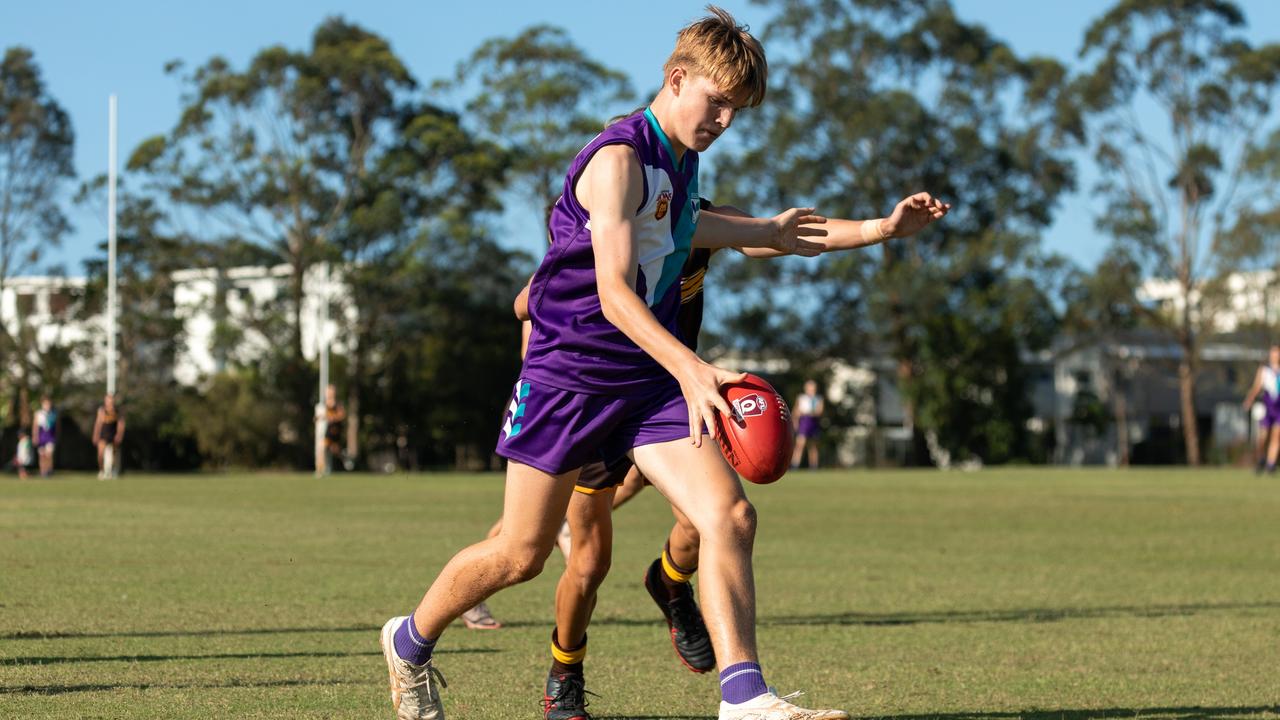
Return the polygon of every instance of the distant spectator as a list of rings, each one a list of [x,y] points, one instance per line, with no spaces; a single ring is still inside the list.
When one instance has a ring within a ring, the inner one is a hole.
[[[125,420],[116,403],[114,394],[107,394],[97,412],[92,436],[96,445],[99,469],[99,479],[103,480],[119,476],[120,450],[125,431]]]
[[[33,448],[30,436],[25,428],[20,428],[16,450],[13,462],[19,478],[24,480],[28,478],[27,468],[32,464],[33,458]]]
[[[323,420],[323,441],[317,445],[316,477],[327,475],[331,472],[333,456],[342,456],[342,442],[345,432],[346,410],[338,401],[335,385],[330,384],[326,387],[323,408],[317,412],[317,425]]]
[[[1259,367],[1255,375],[1255,379],[1243,403],[1243,408],[1248,412],[1261,393],[1262,414],[1259,425],[1259,434],[1255,458],[1256,472],[1274,472],[1277,464],[1277,456],[1280,451],[1280,344],[1274,344],[1270,347],[1268,363]]]
[[[54,467],[54,456],[56,444],[57,428],[57,413],[52,404],[51,398],[46,395],[41,398],[41,406],[34,414],[32,434],[35,440],[35,446],[38,458],[40,475],[45,478],[52,474]]]
[[[817,441],[820,431],[820,419],[824,411],[824,400],[818,393],[816,380],[810,379],[804,383],[804,392],[797,398],[794,408],[794,420],[797,438],[792,460],[792,467],[798,467],[806,448],[808,448],[808,469],[816,469],[819,464],[819,449]]]

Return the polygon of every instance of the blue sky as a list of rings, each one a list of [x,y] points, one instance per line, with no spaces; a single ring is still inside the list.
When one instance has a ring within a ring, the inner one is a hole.
[[[627,4],[561,0],[538,2],[507,0],[461,3],[427,0],[387,2],[343,0],[226,0],[194,3],[129,0],[108,3],[85,0],[44,0],[0,4],[0,48],[19,44],[32,48],[53,96],[69,111],[77,134],[76,167],[82,180],[106,171],[108,94],[118,94],[121,162],[141,139],[170,130],[178,115],[180,87],[174,78],[163,74],[164,63],[177,58],[195,66],[217,53],[242,66],[258,49],[274,44],[305,48],[314,29],[326,16],[341,15],[385,37],[422,83],[445,76],[485,38],[512,35],[539,21],[562,26],[592,56],[631,75],[635,89],[643,93],[656,86],[676,29],[701,13],[702,3],[661,0]],[[1113,3],[1100,0],[953,0],[960,17],[981,22],[1023,54],[1046,54],[1071,62],[1086,24]],[[1091,266],[1107,244],[1092,231],[1094,204],[1087,195],[1088,168],[1084,167],[1082,190],[1061,204],[1055,225],[1046,236],[1046,247]],[[97,253],[96,244],[106,235],[106,220],[97,213],[73,208],[69,213],[76,228],[52,259],[63,263],[69,273],[80,273],[80,261]],[[514,206],[499,224],[506,241],[537,254],[543,243],[536,210]],[[1241,3],[1251,21],[1249,35],[1254,42],[1275,42],[1280,34],[1280,1],[1251,0]],[[722,5],[758,30],[766,24],[767,10],[738,0],[721,0]]]

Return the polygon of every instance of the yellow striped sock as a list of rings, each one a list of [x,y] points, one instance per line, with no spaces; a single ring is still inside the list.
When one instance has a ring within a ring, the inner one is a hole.
[[[561,649],[557,644],[553,638],[551,644],[551,650],[553,658],[558,662],[565,665],[571,665],[581,663],[584,659],[587,652],[587,644],[584,640],[582,646],[574,650],[568,651]]]
[[[672,561],[666,549],[664,548],[661,558],[663,568],[666,576],[674,582],[683,583],[689,582],[693,575],[693,572],[685,572],[676,567]]]

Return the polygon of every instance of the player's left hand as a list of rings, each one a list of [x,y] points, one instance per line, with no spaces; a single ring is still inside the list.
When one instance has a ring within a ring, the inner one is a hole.
[[[808,257],[818,256],[825,249],[824,245],[804,239],[806,237],[822,237],[827,235],[826,230],[815,226],[826,223],[826,218],[815,213],[815,208],[793,208],[771,218],[774,228],[774,239],[770,247],[785,254],[792,254]]]
[[[882,222],[881,228],[886,238],[898,238],[913,235],[931,223],[945,216],[952,206],[948,203],[944,203],[927,192],[920,192],[907,197],[898,203],[889,217],[885,218]]]

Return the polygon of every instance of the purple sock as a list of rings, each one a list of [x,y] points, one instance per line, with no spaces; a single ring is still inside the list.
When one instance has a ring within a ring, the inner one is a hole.
[[[741,662],[725,668],[719,675],[723,701],[732,704],[739,704],[745,702],[768,692],[768,688],[764,681],[760,665],[753,662]]]
[[[417,630],[411,614],[394,633],[393,639],[396,655],[401,659],[413,665],[423,665],[430,659],[436,643],[436,639],[427,640],[421,637]]]

